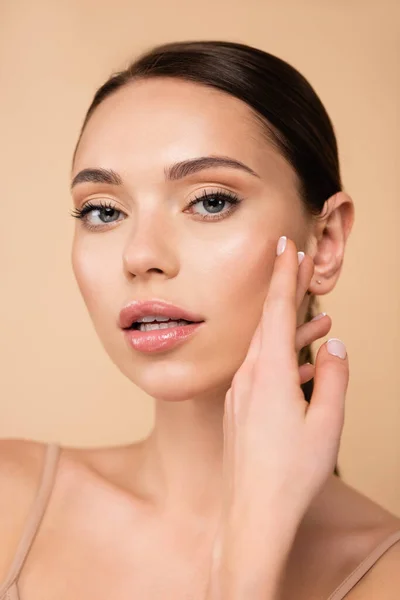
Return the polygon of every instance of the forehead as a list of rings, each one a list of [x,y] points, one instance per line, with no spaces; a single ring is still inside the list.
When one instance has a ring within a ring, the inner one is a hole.
[[[105,99],[95,110],[87,124],[80,141],[74,163],[73,174],[86,167],[104,167],[127,173],[134,168],[141,172],[160,168],[160,174],[167,164],[194,157],[220,153],[240,160],[262,175],[264,171],[276,167],[288,169],[288,165],[272,143],[268,142],[249,106],[244,102],[222,91],[200,84],[179,79],[163,77],[132,82],[121,88]]]

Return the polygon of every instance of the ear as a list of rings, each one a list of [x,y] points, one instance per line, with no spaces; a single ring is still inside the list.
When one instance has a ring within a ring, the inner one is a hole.
[[[354,204],[350,196],[342,191],[330,197],[326,202],[321,215],[315,219],[311,234],[307,246],[307,253],[313,257],[315,265],[314,275],[308,289],[312,294],[323,295],[330,292],[335,286],[340,274],[344,258],[345,245],[353,225],[354,219]]]

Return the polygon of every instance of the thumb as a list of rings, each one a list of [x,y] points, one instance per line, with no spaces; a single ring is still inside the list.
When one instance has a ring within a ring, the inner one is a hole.
[[[322,435],[340,435],[344,422],[345,397],[349,380],[349,366],[346,348],[342,341],[336,338],[331,338],[319,348],[315,362],[315,368],[313,394],[305,417],[314,433]]]

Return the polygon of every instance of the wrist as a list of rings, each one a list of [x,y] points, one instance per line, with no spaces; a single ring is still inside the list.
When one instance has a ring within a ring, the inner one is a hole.
[[[229,568],[225,567],[214,573],[212,582],[207,591],[206,600],[280,600],[282,591],[282,582],[284,570],[282,565],[287,561],[283,561],[281,568],[269,568],[265,565],[263,570],[259,573],[252,570],[243,569],[241,565],[239,568]]]
[[[253,561],[257,556],[270,556],[272,548],[279,556],[285,555],[291,548],[302,518],[293,508],[285,508],[281,502],[279,507],[275,504],[256,507],[256,501],[241,506],[237,504],[229,511],[229,515],[224,525],[225,531],[222,539],[227,542],[223,551],[230,552],[244,550],[243,559],[250,555]]]
[[[277,511],[267,512],[254,523],[244,511],[235,513],[225,524],[218,561],[214,561],[213,592],[206,600],[259,600],[278,600],[282,587],[282,579],[289,554],[301,519],[287,518]]]

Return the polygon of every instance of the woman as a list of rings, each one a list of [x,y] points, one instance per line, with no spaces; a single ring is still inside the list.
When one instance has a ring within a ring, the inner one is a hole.
[[[335,468],[348,375],[347,356],[343,343],[335,338],[320,347],[314,368],[309,344],[326,335],[333,325],[328,315],[315,313],[315,297],[329,293],[337,283],[354,217],[353,200],[342,189],[335,135],[327,113],[310,84],[293,67],[266,52],[238,43],[206,41],[173,43],[154,48],[101,86],[88,110],[74,154],[71,177],[76,228],[72,252],[73,269],[93,324],[110,358],[126,377],[156,400],[155,426],[147,438],[123,447],[81,449],[24,440],[1,441],[1,494],[0,597],[27,600],[95,598],[191,599],[282,598],[286,600],[398,598],[399,591],[400,519],[344,483]],[[314,419],[313,439],[305,444],[300,423],[305,413]]]

